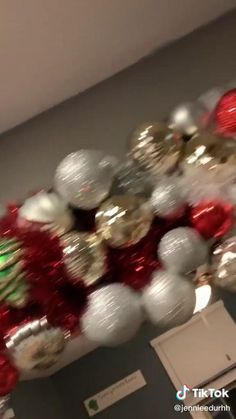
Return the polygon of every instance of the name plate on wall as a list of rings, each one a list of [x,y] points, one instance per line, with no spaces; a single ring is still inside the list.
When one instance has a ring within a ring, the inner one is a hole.
[[[91,417],[102,411],[115,403],[125,397],[129,395],[138,390],[146,385],[146,382],[141,371],[137,369],[137,371],[133,373],[104,390],[97,394],[84,401],[84,404],[90,418]]]

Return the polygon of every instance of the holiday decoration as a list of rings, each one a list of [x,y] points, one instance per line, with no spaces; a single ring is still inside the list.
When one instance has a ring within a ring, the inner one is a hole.
[[[190,216],[191,225],[205,238],[208,239],[213,237],[218,238],[223,236],[229,231],[233,224],[233,207],[231,204],[221,201],[205,201],[200,203],[191,209]]]
[[[195,305],[195,293],[193,284],[185,278],[169,271],[155,271],[152,276],[152,282],[143,290],[142,300],[143,306],[148,317],[154,324],[165,328],[174,327],[186,322],[192,317]]]
[[[218,286],[232,292],[236,292],[236,237],[234,236],[224,241],[215,248],[213,252],[212,264],[213,274],[214,272],[213,279],[214,283]]]
[[[10,306],[20,308],[25,306],[28,300],[28,288],[27,282],[26,275],[23,270],[22,258],[23,256],[23,251],[21,248],[21,243],[14,238],[12,239],[1,239],[0,242],[0,303],[4,302]]]
[[[183,215],[186,207],[186,203],[178,178],[174,177],[170,177],[162,181],[157,185],[152,194],[150,202],[154,213],[156,215],[163,218],[169,218],[174,219],[179,217]]]
[[[8,395],[16,386],[19,378],[19,374],[16,368],[11,364],[9,360],[5,355],[1,354],[0,355],[0,397],[4,397]]]
[[[136,129],[132,134],[129,141],[130,156],[142,167],[153,175],[158,176],[173,170],[180,159],[183,147],[183,143],[181,135],[171,130],[165,123],[159,122],[147,122]]]
[[[55,364],[58,360],[65,347],[66,342],[64,332],[60,329],[51,327],[45,318],[41,319],[35,320],[22,325],[10,332],[6,338],[6,346],[15,364],[19,369],[20,371],[39,370],[43,370],[48,368]]]
[[[90,294],[87,309],[81,320],[83,332],[87,338],[99,344],[107,346],[114,346],[125,342],[133,337],[139,329],[143,319],[139,297],[131,289],[120,284],[111,284],[97,290]]]
[[[188,273],[193,271],[203,264],[207,261],[208,252],[207,245],[201,237],[198,232],[191,228],[187,227],[178,227],[178,228],[171,230],[163,236],[160,242],[158,249],[158,254],[163,263],[165,267],[174,272],[184,273]]]
[[[49,230],[57,232],[58,235],[61,235],[71,230],[74,224],[74,220],[71,212],[68,208],[65,202],[55,193],[39,192],[38,194],[34,195],[26,200],[19,210],[17,223],[19,227],[25,228],[27,229],[31,227],[37,228],[37,227],[43,230]]]
[[[217,131],[226,136],[232,136],[236,135],[236,89],[232,89],[227,92],[222,96],[217,105],[215,110],[214,117]]]
[[[194,314],[204,309],[210,304],[212,297],[212,287],[211,285],[213,281],[213,277],[211,273],[209,273],[207,269],[203,266],[198,270],[197,275],[197,279],[195,280],[196,286],[195,292],[196,298],[196,303],[194,311]]]
[[[95,208],[107,197],[112,184],[112,180],[116,163],[116,159],[110,156],[106,156],[103,152],[96,150],[80,150],[65,157],[59,165],[56,171],[55,180],[55,186],[57,190],[65,200],[75,207],[87,210]]]
[[[97,212],[96,217],[97,231],[106,242],[112,247],[128,247],[137,243],[147,234],[150,228],[153,217],[150,206],[144,199],[130,195],[120,195],[118,196],[114,196],[110,198],[101,205]]]
[[[151,177],[149,177],[147,173],[141,169],[139,165],[133,161],[128,159],[126,162],[121,165],[117,170],[115,174],[111,192],[112,195],[117,195],[130,194],[140,196],[145,198],[149,198],[151,194],[152,190]]]
[[[4,415],[6,412],[9,406],[9,396],[7,395],[3,397],[0,397],[0,418],[3,419],[4,419]]]
[[[200,104],[186,103],[182,103],[184,104],[179,105],[174,109],[170,115],[170,127],[182,133],[187,136],[191,136],[196,133],[198,129],[201,124],[201,119],[203,114],[203,110],[200,106]]]
[[[77,282],[75,281],[81,280],[88,286],[89,286],[97,282],[106,272],[106,257],[105,250],[98,235],[94,234],[79,233],[75,231],[66,234],[61,237],[61,243],[63,250],[63,261],[70,276],[72,281]]]

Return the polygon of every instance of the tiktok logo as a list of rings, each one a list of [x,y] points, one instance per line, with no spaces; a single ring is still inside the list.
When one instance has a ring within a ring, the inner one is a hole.
[[[177,400],[184,400],[186,397],[188,392],[192,391],[191,390],[188,386],[184,384],[182,387],[182,389],[176,392],[176,396]]]

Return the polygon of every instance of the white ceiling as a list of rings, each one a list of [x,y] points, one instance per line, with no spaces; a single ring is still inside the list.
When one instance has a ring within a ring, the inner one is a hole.
[[[0,0],[0,97],[0,132],[4,131],[82,91],[128,66],[162,45],[185,34],[215,18],[235,6],[235,0],[24,0],[18,1]]]

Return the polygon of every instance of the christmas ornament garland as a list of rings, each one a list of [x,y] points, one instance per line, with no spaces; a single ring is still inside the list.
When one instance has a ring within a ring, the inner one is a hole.
[[[118,166],[116,158],[96,150],[80,150],[65,157],[59,165],[56,171],[53,191],[41,191],[15,206],[10,206],[0,221],[0,392],[2,407],[6,405],[8,394],[14,389],[20,373],[48,368],[57,362],[67,343],[76,334],[81,333],[99,345],[114,346],[125,342],[134,336],[145,319],[164,329],[180,325],[189,320],[197,310],[204,308],[200,300],[203,290],[207,291],[206,305],[211,299],[211,289],[216,286],[236,293],[236,239],[235,235],[236,167],[235,90],[221,93],[216,89],[197,100],[196,104],[185,103],[173,110],[167,122],[149,122],[138,127],[129,137],[126,161]]]

